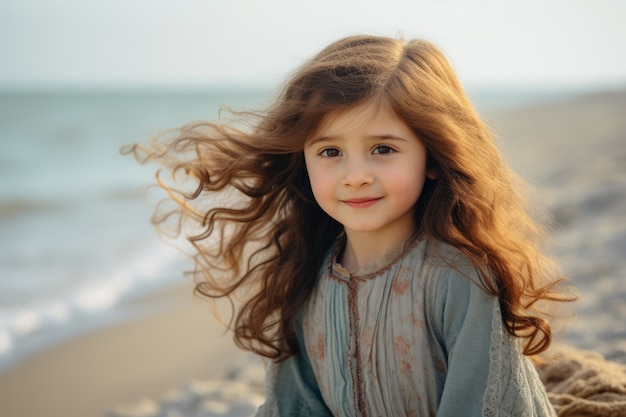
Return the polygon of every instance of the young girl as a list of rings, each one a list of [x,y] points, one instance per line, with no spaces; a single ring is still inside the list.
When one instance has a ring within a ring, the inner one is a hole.
[[[160,181],[180,207],[154,219],[159,224],[178,214],[178,233],[190,219],[197,229],[188,239],[195,247],[197,291],[210,298],[244,296],[233,326],[237,345],[273,360],[269,361],[265,401],[259,416],[543,416],[555,414],[529,357],[548,349],[552,331],[541,310],[553,302],[571,300],[556,288],[560,281],[549,259],[540,252],[542,230],[528,215],[516,178],[502,161],[491,134],[472,107],[445,57],[430,43],[420,40],[405,41],[373,36],[355,36],[331,44],[294,74],[273,106],[263,113],[242,115],[250,127],[203,122],[183,127],[177,140],[148,151],[135,147],[135,155],[142,161],[157,160],[195,184],[192,192],[175,191]]]

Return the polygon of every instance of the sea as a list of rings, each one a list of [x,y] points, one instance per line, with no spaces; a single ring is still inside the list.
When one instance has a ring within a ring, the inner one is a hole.
[[[148,143],[152,137],[167,129],[175,128],[195,120],[215,120],[221,107],[227,106],[237,110],[260,109],[272,96],[272,89],[258,87],[243,89],[206,88],[193,91],[121,89],[113,90],[0,90],[0,374],[38,352],[77,336],[117,323],[155,314],[162,307],[131,301],[188,280],[182,273],[191,267],[190,260],[159,238],[149,221],[155,202],[144,190],[153,183],[156,166],[139,164],[131,157],[120,154],[120,147],[132,143]],[[561,98],[580,93],[575,89],[552,90],[479,87],[468,91],[479,111],[486,114]]]

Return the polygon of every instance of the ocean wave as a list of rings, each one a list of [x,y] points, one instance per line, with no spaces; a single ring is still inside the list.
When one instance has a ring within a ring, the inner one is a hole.
[[[124,319],[124,313],[118,311],[123,302],[173,284],[173,277],[181,276],[166,273],[171,267],[181,271],[182,255],[172,248],[162,244],[147,245],[143,252],[125,264],[97,276],[88,277],[62,292],[54,295],[40,295],[18,304],[0,305],[0,373],[29,355],[58,341],[73,337],[94,327],[104,324],[106,314],[110,313],[109,318]]]
[[[26,214],[33,215],[62,212],[87,202],[108,202],[131,201],[138,201],[143,198],[144,188],[140,186],[114,187],[83,192],[76,196],[72,197],[59,195],[58,198],[40,199],[17,196],[0,200],[0,217],[9,217]]]
[[[5,216],[11,216],[23,214],[33,214],[63,211],[72,205],[70,203],[62,201],[52,201],[16,198],[17,199],[4,200],[0,200],[0,217]]]

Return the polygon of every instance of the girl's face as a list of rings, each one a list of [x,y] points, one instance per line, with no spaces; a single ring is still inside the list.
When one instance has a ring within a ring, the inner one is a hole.
[[[427,151],[422,141],[385,103],[371,101],[343,112],[328,114],[313,136],[306,142],[304,152],[306,165],[314,197],[322,209],[330,216],[343,225],[349,238],[363,233],[386,241],[406,239],[415,229],[413,208],[420,195],[426,178],[434,178],[433,174],[427,172],[426,165]]]

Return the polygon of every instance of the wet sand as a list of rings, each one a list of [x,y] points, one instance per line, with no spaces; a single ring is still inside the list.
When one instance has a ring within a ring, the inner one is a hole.
[[[230,334],[224,334],[224,328],[214,319],[205,303],[193,298],[191,285],[183,285],[144,298],[137,302],[170,305],[169,309],[153,317],[110,327],[58,346],[37,355],[0,376],[0,415],[15,417],[91,417],[102,416],[116,404],[134,402],[140,398],[158,398],[171,388],[195,379],[219,378],[227,374],[236,363],[247,360],[247,355],[235,347]]]

